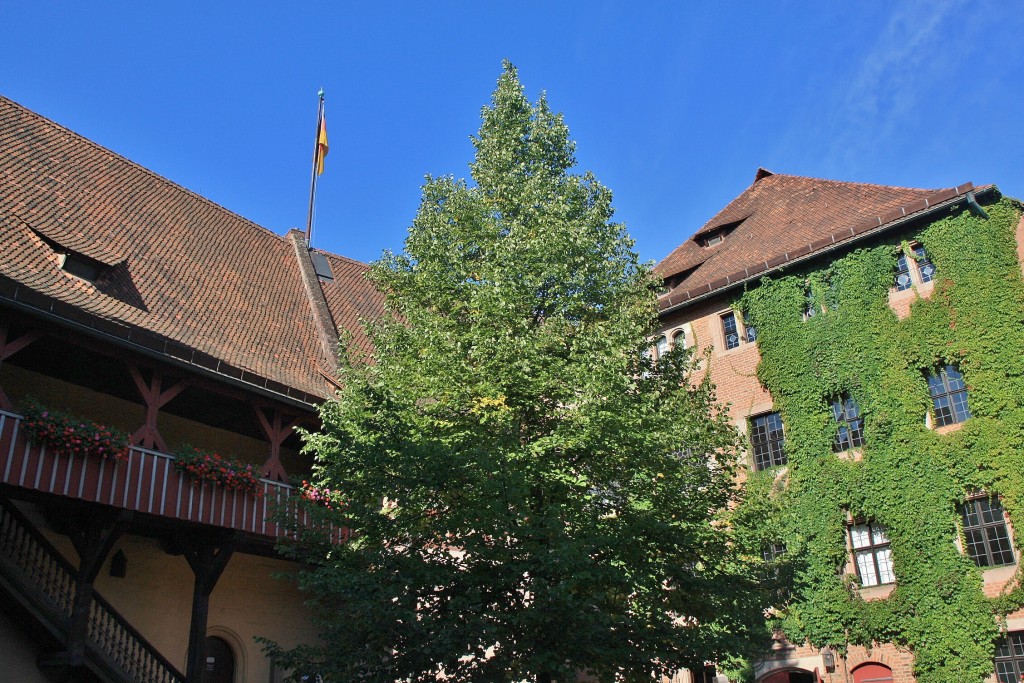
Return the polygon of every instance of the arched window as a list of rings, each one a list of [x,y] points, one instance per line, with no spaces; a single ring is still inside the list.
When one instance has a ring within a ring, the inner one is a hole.
[[[854,683],[893,683],[893,678],[892,671],[889,667],[882,664],[874,663],[867,663],[859,666],[852,671],[853,675]]]
[[[673,333],[672,338],[672,347],[678,349],[682,349],[686,348],[685,334],[684,330],[678,330]]]
[[[235,656],[227,641],[219,637],[211,636],[206,639],[206,662],[203,670],[202,683],[235,683]]]

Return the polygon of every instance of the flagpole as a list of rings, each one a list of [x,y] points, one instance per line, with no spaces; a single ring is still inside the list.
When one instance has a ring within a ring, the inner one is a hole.
[[[314,151],[311,175],[311,183],[306,232],[307,246],[311,247],[312,226],[319,156],[320,154],[320,132],[324,109],[324,92],[322,88],[318,91],[318,110],[314,143]]]

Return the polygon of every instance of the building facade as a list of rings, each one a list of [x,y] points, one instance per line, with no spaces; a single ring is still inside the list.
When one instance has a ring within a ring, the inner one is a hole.
[[[300,482],[312,465],[293,429],[318,427],[316,405],[332,394],[339,334],[351,334],[356,344],[366,346],[358,319],[380,314],[380,299],[364,277],[364,264],[309,248],[301,231],[278,236],[10,101],[0,97],[0,653],[5,680],[202,681],[277,681],[283,676],[264,655],[256,637],[269,638],[288,648],[316,637],[296,585],[274,575],[295,569],[273,549],[282,533],[273,514],[302,492]],[[115,431],[128,435],[128,446],[115,457],[94,446]],[[181,453],[218,458],[183,471]]]
[[[659,353],[681,344],[701,356],[700,374],[709,374],[747,446],[746,494],[733,519],[751,556],[761,556],[766,585],[766,634],[763,653],[746,674],[760,683],[865,683],[869,681],[1019,681],[1024,670],[1024,615],[1019,566],[1021,544],[1011,525],[1021,515],[1022,401],[1021,323],[1024,307],[1020,260],[1024,234],[1020,203],[1003,198],[994,186],[924,190],[838,182],[775,174],[760,169],[753,184],[656,267],[667,286],[660,299]]]

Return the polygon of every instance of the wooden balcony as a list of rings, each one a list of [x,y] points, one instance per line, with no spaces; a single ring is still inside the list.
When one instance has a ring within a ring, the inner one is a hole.
[[[239,531],[254,535],[275,538],[285,535],[286,530],[271,519],[274,510],[299,493],[294,487],[270,480],[262,480],[262,495],[257,496],[237,491],[228,491],[214,484],[193,481],[175,469],[173,455],[137,447],[130,448],[128,460],[119,462],[80,456],[70,457],[48,453],[46,447],[30,444],[20,431],[21,415],[0,410],[0,483],[40,492],[108,505],[141,513]],[[305,512],[300,512],[302,524],[309,522]]]

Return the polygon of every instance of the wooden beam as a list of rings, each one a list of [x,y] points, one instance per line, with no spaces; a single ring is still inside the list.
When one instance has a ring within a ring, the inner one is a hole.
[[[307,420],[304,416],[297,416],[285,425],[286,416],[281,410],[271,406],[272,416],[268,418],[262,405],[254,402],[252,404],[264,433],[270,445],[270,453],[262,468],[262,477],[282,482],[287,481],[287,474],[280,460],[281,445],[292,433],[295,428]]]

